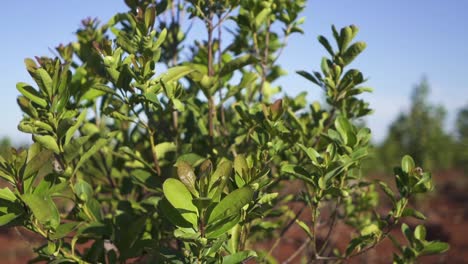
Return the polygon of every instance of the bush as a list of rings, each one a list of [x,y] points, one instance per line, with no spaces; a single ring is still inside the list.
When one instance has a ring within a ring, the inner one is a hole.
[[[253,251],[256,239],[263,239],[276,230],[286,230],[296,222],[308,236],[303,246],[313,249],[310,261],[332,260],[343,261],[364,253],[386,238],[392,238],[389,232],[409,217],[423,219],[425,215],[407,206],[409,197],[432,190],[431,174],[415,166],[412,157],[405,156],[395,172],[395,189],[381,182],[370,182],[360,175],[360,164],[368,155],[370,129],[354,126],[354,121],[372,112],[359,95],[372,89],[362,86],[365,80],[360,70],[347,68],[366,47],[365,42],[352,42],[359,30],[354,25],[332,30],[335,47],[322,35],[318,39],[329,54],[322,60],[321,72],[297,72],[324,90],[327,106],[306,102],[305,93],[272,101],[273,95],[281,89],[273,84],[285,71],[276,63],[289,35],[302,32],[300,15],[305,1],[233,1],[223,2],[187,1],[186,6],[142,0],[126,0],[131,11],[115,15],[107,24],[100,26],[97,20],[87,18],[77,33],[77,42],[57,47],[58,58],[41,57],[24,61],[36,84],[17,83],[18,103],[24,113],[18,129],[31,134],[34,142],[28,150],[10,152],[0,159],[0,176],[12,187],[0,189],[0,226],[22,226],[44,237],[48,243],[37,249],[37,261],[81,263],[143,261],[154,263],[239,263],[253,257],[260,262],[271,262],[270,252]],[[395,263],[408,263],[423,255],[439,253],[448,249],[448,244],[425,240],[425,227],[419,224],[413,232],[405,223],[400,226],[409,243],[405,246],[392,239],[399,250],[394,256]],[[353,227],[353,238],[344,252],[328,250],[334,245],[328,242],[338,220]],[[208,39],[188,45],[187,32],[190,23],[204,23]],[[374,186],[379,186],[392,202],[393,208],[384,216],[375,213],[377,197]],[[291,200],[299,202],[312,210],[312,224],[303,223],[287,206]],[[279,195],[280,186],[293,180],[300,180],[304,187],[291,195]],[[318,244],[317,231],[321,227],[329,230],[323,244]],[[329,206],[333,209],[330,217],[322,213]],[[166,71],[156,74],[159,65],[165,65]],[[223,38],[226,32],[231,33],[232,39]],[[188,54],[188,58],[182,61],[182,54]]]

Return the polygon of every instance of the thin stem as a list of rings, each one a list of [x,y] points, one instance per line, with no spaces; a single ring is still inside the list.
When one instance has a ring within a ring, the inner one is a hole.
[[[336,222],[338,206],[340,202],[341,198],[342,197],[339,197],[334,210],[331,217],[332,219],[332,221],[328,230],[324,243],[320,249],[318,253],[320,255],[324,252],[329,242],[330,238]]]
[[[269,257],[270,255],[271,257],[272,253],[279,244],[284,235],[293,225],[300,216],[306,207],[305,203],[300,210],[298,212],[293,219],[291,219],[288,223],[282,230],[280,233],[279,237],[276,240],[273,245],[270,249],[268,253]]]
[[[158,157],[157,156],[155,143],[154,138],[154,132],[150,129],[148,129],[149,138],[150,142],[151,150],[153,158],[154,167],[159,176],[161,176],[161,169],[159,165]]]
[[[311,241],[310,237],[306,239],[298,249],[283,262],[281,263],[286,264],[287,264],[294,260],[308,245]]]
[[[261,79],[259,94],[259,101],[261,102],[263,99],[264,89],[264,85],[265,85],[268,68],[269,45],[270,37],[270,19],[267,19],[267,23],[265,35],[265,45],[263,57],[261,63],[262,74]]]
[[[207,43],[208,55],[208,66],[208,76],[213,78],[214,74],[213,61],[213,14],[214,13],[210,12],[207,23],[208,39]],[[216,112],[215,108],[214,99],[213,95],[210,94],[208,100],[208,105],[209,109],[208,116],[209,134],[211,142],[212,143],[213,143],[214,133],[214,120],[216,116]]]

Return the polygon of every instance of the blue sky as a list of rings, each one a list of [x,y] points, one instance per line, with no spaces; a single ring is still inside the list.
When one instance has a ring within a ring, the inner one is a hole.
[[[325,0],[321,1],[309,0],[307,8],[303,14],[306,18],[304,26],[305,34],[291,37],[288,45],[279,61],[290,74],[279,82],[287,94],[295,94],[303,90],[308,90],[310,100],[321,100],[320,90],[294,73],[297,69],[310,71],[319,69],[320,58],[326,54],[315,38],[320,34],[331,36],[330,25],[334,24],[339,27],[355,23],[360,29],[357,39],[367,42],[369,48],[351,65],[361,70],[369,78],[368,85],[375,89],[374,93],[364,96],[375,110],[375,114],[367,119],[367,123],[374,133],[374,141],[381,141],[385,136],[388,124],[394,120],[399,112],[408,109],[410,90],[426,74],[431,85],[430,101],[436,104],[443,104],[448,111],[447,130],[453,129],[453,121],[457,110],[468,104],[468,24],[468,1],[448,0],[391,0],[384,1],[366,0]],[[16,127],[21,118],[21,113],[16,103],[17,91],[15,87],[16,83],[22,81],[31,82],[23,64],[24,58],[39,55],[51,55],[50,49],[61,43],[65,43],[74,40],[74,32],[84,17],[96,17],[105,22],[116,12],[123,12],[128,10],[121,0],[75,0],[61,1],[47,0],[31,1],[6,1],[3,5],[3,13],[0,17],[0,22],[3,27],[0,45],[0,114],[3,121],[0,127],[0,137],[9,136],[16,143],[30,141],[30,135],[18,132]]]

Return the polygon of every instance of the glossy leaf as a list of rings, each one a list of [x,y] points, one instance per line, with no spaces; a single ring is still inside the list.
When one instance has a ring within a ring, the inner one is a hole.
[[[214,208],[210,214],[208,218],[208,223],[212,223],[226,217],[233,215],[239,214],[241,209],[247,204],[251,202],[253,198],[254,191],[249,187],[244,187],[234,191],[229,194],[218,203]]]
[[[178,210],[184,219],[191,223],[194,227],[197,226],[198,212],[196,206],[192,202],[193,197],[189,191],[183,183],[179,180],[170,178],[166,180],[163,184],[163,191],[166,198],[171,204],[174,208]]]

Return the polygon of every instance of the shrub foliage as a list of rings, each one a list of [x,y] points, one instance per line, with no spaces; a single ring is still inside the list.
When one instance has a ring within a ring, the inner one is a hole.
[[[426,240],[424,225],[419,225],[413,230],[403,223],[406,217],[425,218],[423,214],[408,206],[409,197],[432,190],[431,175],[415,165],[411,156],[402,157],[401,167],[395,168],[395,187],[368,180],[360,174],[361,161],[369,156],[370,129],[355,125],[355,120],[371,113],[369,105],[358,96],[372,89],[363,86],[366,79],[361,72],[349,66],[366,47],[364,42],[353,42],[359,30],[353,25],[338,29],[332,27],[332,41],[322,35],[318,39],[328,54],[322,59],[320,71],[298,71],[306,83],[311,82],[324,91],[325,104],[307,102],[305,92],[293,97],[275,95],[282,89],[274,82],[286,72],[276,63],[290,35],[302,32],[300,12],[304,9],[304,0],[294,1],[272,0],[213,1],[195,0],[180,2],[126,0],[129,12],[117,14],[102,26],[96,19],[85,19],[76,34],[76,42],[56,47],[57,58],[41,57],[24,61],[35,84],[17,83],[18,103],[24,115],[18,127],[20,131],[31,134],[34,142],[27,150],[12,150],[0,158],[0,177],[11,185],[0,190],[0,225],[9,227],[22,226],[42,236],[47,242],[37,250],[37,261],[56,263],[123,263],[136,260],[154,263],[238,263],[255,257],[258,262],[275,263],[271,256],[278,242],[268,252],[255,250],[255,242],[283,232],[296,223],[308,236],[302,248],[310,249],[309,261],[343,261],[366,252],[386,238],[393,239],[396,249],[393,260],[397,263],[413,262],[418,256],[443,252],[448,249],[448,244]],[[334,250],[329,240],[338,221],[352,226],[352,239],[344,251]],[[391,201],[392,207],[385,215],[377,213],[378,196],[375,188],[381,188]],[[304,222],[287,205],[292,201],[302,203],[304,208],[310,208],[312,221]],[[206,38],[192,42],[188,38],[192,22],[205,26]],[[280,187],[298,180],[302,187],[292,194],[279,194]],[[389,232],[400,225],[408,243],[398,242]],[[319,229],[328,230],[328,235],[318,240]]]

